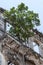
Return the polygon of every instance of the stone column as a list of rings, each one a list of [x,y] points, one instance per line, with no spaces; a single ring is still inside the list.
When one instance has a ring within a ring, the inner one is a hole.
[[[43,57],[43,44],[40,44],[39,48],[39,52],[42,57]]]
[[[32,49],[33,49],[33,38],[30,37],[28,42],[28,46]]]

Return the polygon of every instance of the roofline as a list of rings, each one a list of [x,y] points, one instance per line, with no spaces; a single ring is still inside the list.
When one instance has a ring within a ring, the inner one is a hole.
[[[5,10],[5,9],[0,7],[0,11],[2,14]]]

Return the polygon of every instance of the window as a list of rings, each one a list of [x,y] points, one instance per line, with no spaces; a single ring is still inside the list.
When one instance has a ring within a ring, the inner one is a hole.
[[[34,41],[33,43],[33,48],[35,52],[39,53],[39,47]]]

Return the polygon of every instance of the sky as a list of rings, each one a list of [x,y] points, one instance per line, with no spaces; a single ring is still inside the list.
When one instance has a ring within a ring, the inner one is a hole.
[[[40,22],[41,25],[37,27],[38,30],[43,33],[43,0],[0,0],[0,7],[1,7],[8,10],[12,7],[17,7],[19,3],[20,4],[22,2],[27,6],[28,6],[30,10],[32,10],[37,13],[39,14]]]

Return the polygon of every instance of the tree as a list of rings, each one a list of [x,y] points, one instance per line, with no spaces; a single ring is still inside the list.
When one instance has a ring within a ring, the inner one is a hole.
[[[20,42],[20,40],[23,41],[29,40],[27,39],[33,35],[33,33],[32,29],[36,26],[40,25],[40,22],[38,14],[33,12],[34,11],[31,11],[27,8],[29,7],[24,5],[26,4],[22,3],[20,5],[19,4],[17,8],[13,7],[9,10],[11,11],[6,10],[4,13],[4,15],[5,19],[9,20],[9,22],[12,26],[10,29],[9,33],[10,31],[10,33],[15,35],[19,40]]]

